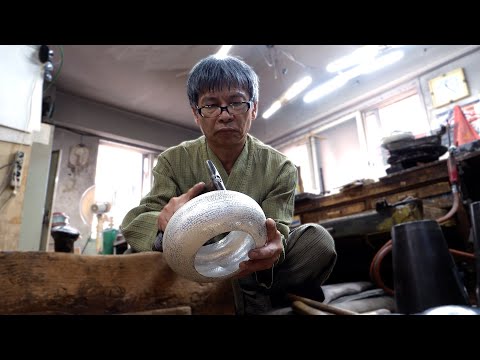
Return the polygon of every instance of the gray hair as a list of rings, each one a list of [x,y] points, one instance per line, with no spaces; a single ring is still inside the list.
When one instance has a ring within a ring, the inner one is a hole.
[[[196,106],[200,95],[207,92],[211,92],[220,91],[224,89],[239,88],[248,91],[250,98],[249,100],[258,101],[259,92],[258,77],[254,70],[247,64],[243,61],[233,56],[228,56],[220,58],[215,55],[211,55],[196,63],[189,74],[187,82],[187,93],[190,104],[192,107]]]

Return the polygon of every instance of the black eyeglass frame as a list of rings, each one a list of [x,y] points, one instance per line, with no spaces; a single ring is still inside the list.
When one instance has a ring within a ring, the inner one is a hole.
[[[228,114],[233,115],[239,115],[237,114],[233,114],[228,111],[228,107],[235,103],[248,104],[248,105],[247,109],[242,113],[238,113],[241,114],[245,113],[249,111],[253,103],[253,99],[252,99],[248,101],[235,102],[230,104],[226,106],[208,105],[200,107],[196,104],[197,113],[198,111],[199,115],[205,118],[211,118],[216,117],[221,115],[223,111],[226,111]],[[210,116],[206,116],[200,111],[205,108],[214,108],[214,107],[220,109],[220,113],[218,115]]]

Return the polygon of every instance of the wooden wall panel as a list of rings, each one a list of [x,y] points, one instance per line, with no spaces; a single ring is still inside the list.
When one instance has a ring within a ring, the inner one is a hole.
[[[0,195],[0,250],[17,250],[19,241],[20,228],[22,220],[21,217],[23,205],[25,189],[28,172],[31,150],[31,146],[24,145],[0,141],[0,176],[0,191],[2,191]],[[13,195],[12,187],[10,187],[11,170],[11,166],[4,166],[13,162],[14,154],[18,151],[23,151],[25,154],[21,183],[20,188],[16,195]]]

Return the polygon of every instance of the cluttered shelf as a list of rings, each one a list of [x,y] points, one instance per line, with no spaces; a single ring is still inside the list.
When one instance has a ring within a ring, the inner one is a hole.
[[[295,200],[295,215],[299,216],[302,223],[309,222],[317,222],[324,219],[329,219],[358,213],[363,211],[374,210],[378,201],[386,201],[390,203],[401,201],[408,197],[423,199],[429,199],[437,197],[449,197],[451,191],[449,179],[447,159],[432,162],[417,166],[385,176],[374,182],[364,182],[360,180],[349,186],[345,186],[340,193],[330,195],[298,194]],[[476,150],[459,154],[455,156],[459,169],[461,180],[467,184],[462,190],[473,192],[478,188],[473,186],[477,173],[472,174],[480,161],[480,150]],[[451,205],[443,199],[439,207]]]
[[[320,223],[333,219],[372,212],[376,212],[381,204],[395,204],[410,199],[420,199],[423,205],[424,218],[433,219],[441,216],[448,211],[452,204],[451,183],[450,185],[447,159],[431,162],[400,171],[381,178],[377,181],[358,181],[342,188],[339,193],[330,195],[301,194],[297,195],[295,203],[295,215],[298,223],[306,223],[311,222]],[[477,184],[480,176],[477,169],[480,161],[480,150],[462,152],[455,155],[461,182],[460,188],[464,199],[469,198],[477,199],[479,191]]]
[[[458,186],[461,201],[455,206],[456,200],[460,198],[453,194],[448,163],[449,159],[433,161],[390,174],[374,182],[368,181],[358,181],[345,185],[339,193],[330,195],[300,194],[296,197],[295,208],[296,224],[317,223],[325,227],[334,238],[338,255],[337,263],[328,283],[372,280],[371,268],[376,255],[391,238],[391,230],[395,224],[429,219],[433,220],[446,219],[441,225],[450,248],[470,252],[468,241],[470,225],[468,219],[468,203],[480,200],[480,149],[472,151],[460,152],[454,155],[458,172]],[[382,269],[386,284],[393,285],[391,261],[384,261]],[[448,216],[454,208],[456,214]]]
[[[358,213],[363,211],[374,210],[378,201],[385,201],[393,203],[403,200],[408,197],[422,198],[428,198],[441,195],[449,195],[450,187],[446,159],[437,161],[406,170],[380,178],[379,181],[368,183],[357,182],[355,186],[348,187],[339,193],[325,196],[299,197],[295,204],[295,215],[300,216],[301,223],[312,222],[317,222],[323,219],[329,219]]]

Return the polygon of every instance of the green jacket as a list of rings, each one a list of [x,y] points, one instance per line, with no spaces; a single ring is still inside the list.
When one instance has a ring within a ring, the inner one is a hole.
[[[154,182],[152,189],[141,201],[140,205],[129,211],[122,222],[121,229],[123,235],[132,248],[136,251],[150,251],[157,234],[157,220],[159,213],[172,197],[179,196],[186,192],[197,183],[202,181],[208,184],[210,180],[210,175],[206,163],[207,158],[212,160],[219,172],[227,189],[244,193],[254,199],[262,208],[266,217],[275,220],[278,229],[282,235],[282,241],[285,250],[285,241],[288,237],[289,227],[293,217],[295,191],[297,180],[297,170],[295,166],[286,156],[252,136],[248,135],[246,144],[228,176],[220,161],[208,147],[204,135],[197,139],[183,142],[166,150],[159,155],[157,163],[153,170]],[[284,250],[279,262],[283,262],[285,255]]]

